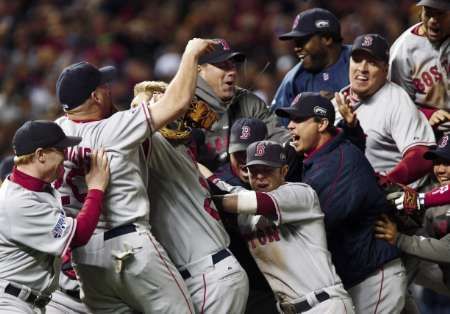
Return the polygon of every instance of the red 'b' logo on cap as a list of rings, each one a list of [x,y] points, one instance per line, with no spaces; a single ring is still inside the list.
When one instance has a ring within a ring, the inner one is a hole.
[[[362,45],[364,47],[369,47],[371,46],[373,42],[373,38],[370,36],[365,36],[363,40]]]
[[[448,142],[448,137],[449,139],[448,135],[444,135],[446,136],[443,136],[438,146],[438,147],[442,148],[446,146]]]
[[[258,143],[256,147],[255,156],[260,157],[264,156],[265,152],[265,147],[264,143]]]
[[[243,126],[242,129],[241,136],[240,134],[240,139],[246,140],[247,139],[250,137],[251,130],[250,127],[246,126]]]
[[[217,39],[222,47],[224,48],[222,49],[226,51],[230,50],[230,46],[229,46],[228,42],[227,42],[223,39]]]

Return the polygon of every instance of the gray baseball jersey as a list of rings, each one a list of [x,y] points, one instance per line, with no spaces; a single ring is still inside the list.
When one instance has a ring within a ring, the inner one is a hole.
[[[331,260],[331,256],[327,248],[327,244],[324,223],[324,215],[320,208],[318,196],[312,188],[302,183],[287,183],[272,191],[267,193],[273,200],[277,207],[277,220],[271,221],[261,215],[239,215],[239,223],[242,233],[247,240],[250,251],[261,271],[265,276],[269,284],[280,302],[292,302],[314,291],[319,291],[324,288],[340,284],[341,280],[337,274]]]
[[[387,81],[385,85],[373,95],[367,99],[355,104],[354,107],[361,126],[367,136],[365,155],[376,172],[385,173],[391,171],[399,162],[402,158],[403,154],[410,148],[416,145],[423,145],[430,146],[436,144],[434,134],[431,127],[423,114],[419,112],[410,98],[407,94],[401,87],[394,83]],[[343,119],[336,109],[336,123]]]
[[[86,166],[91,150],[104,147],[110,158],[110,182],[105,197],[101,216],[98,225],[99,229],[109,229],[134,222],[140,222],[148,225],[149,207],[149,201],[147,193],[147,167],[143,151],[140,145],[150,134],[149,112],[147,106],[143,104],[135,108],[115,113],[110,118],[91,122],[80,123],[70,120],[66,117],[62,117],[56,120],[66,134],[83,137],[79,145],[67,149],[64,164],[65,172],[63,181],[55,184],[61,194],[62,203],[69,215],[74,215],[81,209],[87,190],[84,177],[86,170]]]
[[[408,29],[395,41],[390,50],[390,79],[404,88],[415,103],[422,106],[440,109],[450,109],[450,81],[449,77],[450,73],[450,37],[446,40],[438,47],[432,44],[421,30],[422,23],[418,23]]]
[[[16,183],[6,179],[0,189],[0,237],[0,279],[24,285],[36,291],[49,294],[55,290],[58,284],[58,277],[60,270],[60,258],[66,251],[75,232],[76,226],[76,220],[66,216],[61,206],[58,193],[54,190],[50,192],[37,192],[29,190]]]
[[[175,266],[180,267],[228,247],[229,243],[229,237],[220,219],[219,213],[211,199],[208,184],[199,172],[196,164],[185,145],[172,146],[158,131],[152,138],[152,150],[149,163],[150,195],[152,202],[152,211],[150,217],[153,233],[167,251]]]

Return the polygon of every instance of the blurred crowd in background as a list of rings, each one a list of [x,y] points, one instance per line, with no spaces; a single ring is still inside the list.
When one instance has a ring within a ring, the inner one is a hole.
[[[15,131],[26,119],[52,119],[61,114],[61,110],[55,98],[55,82],[58,75],[65,66],[83,59],[98,66],[113,64],[120,70],[120,77],[113,89],[113,100],[119,108],[127,108],[132,98],[132,88],[135,83],[144,80],[169,80],[176,71],[183,48],[190,37],[224,38],[236,49],[245,53],[249,57],[240,69],[239,85],[254,91],[269,104],[283,75],[298,61],[294,55],[292,43],[278,40],[277,35],[290,30],[294,18],[297,13],[310,7],[324,7],[335,13],[341,20],[344,43],[351,43],[359,33],[376,32],[383,35],[392,43],[405,28],[418,20],[419,13],[414,0],[333,0],[315,1],[287,0],[206,0],[198,1],[174,0],[0,0],[0,158],[11,153],[11,138]]]

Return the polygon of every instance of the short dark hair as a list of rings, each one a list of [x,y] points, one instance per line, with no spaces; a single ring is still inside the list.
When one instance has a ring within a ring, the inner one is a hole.
[[[330,123],[330,121],[326,118],[325,118],[314,116],[313,119],[315,120],[313,121],[318,123],[325,119],[327,119],[329,122],[329,123],[326,129],[326,132],[330,133],[332,135],[336,135],[337,133],[337,128],[332,124],[334,123]]]

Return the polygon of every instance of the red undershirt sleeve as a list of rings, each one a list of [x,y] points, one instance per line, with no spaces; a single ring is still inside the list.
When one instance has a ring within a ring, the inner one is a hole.
[[[445,185],[432,190],[426,193],[425,192],[424,205],[427,209],[429,207],[440,206],[450,204],[450,185]]]
[[[256,192],[257,204],[257,209],[256,214],[264,216],[271,219],[275,219],[278,217],[275,204],[271,197],[267,194],[263,192]]]
[[[78,214],[76,218],[77,222],[75,233],[70,245],[72,247],[83,246],[88,242],[96,228],[100,215],[104,195],[103,191],[96,189],[89,190],[84,202],[83,206],[81,210]]]
[[[391,181],[407,185],[419,179],[429,173],[432,169],[432,161],[423,158],[423,154],[428,150],[427,146],[420,145],[416,145],[407,150],[404,155],[402,159],[393,170],[389,173],[387,175]]]

